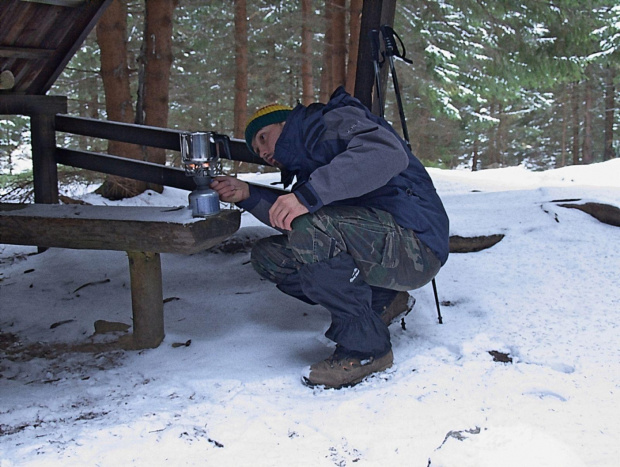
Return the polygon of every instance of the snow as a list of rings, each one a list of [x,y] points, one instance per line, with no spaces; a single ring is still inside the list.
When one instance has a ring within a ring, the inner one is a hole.
[[[166,339],[156,350],[69,352],[70,344],[106,341],[110,336],[93,335],[93,323],[100,319],[131,324],[128,260],[124,252],[52,249],[34,256],[35,248],[0,244],[0,466],[100,465],[407,466],[481,467],[502,466],[620,466],[620,343],[618,321],[620,306],[620,231],[576,209],[562,208],[556,200],[574,199],[620,205],[620,158],[600,164],[533,173],[521,167],[473,172],[429,169],[451,218],[451,234],[465,237],[502,233],[506,237],[494,247],[476,253],[452,254],[437,278],[444,324],[438,324],[431,285],[410,293],[418,300],[403,329],[397,323],[390,326],[396,362],[391,369],[346,390],[309,389],[300,383],[301,372],[308,365],[328,356],[332,349],[323,334],[328,325],[328,311],[288,298],[252,271],[248,252],[226,253],[216,250],[190,256],[162,254]],[[151,192],[119,204],[177,206],[186,203],[187,192],[167,188],[162,195]],[[237,240],[266,236],[274,232],[244,213]],[[495,362],[490,350],[508,355],[512,362]],[[92,193],[84,198],[91,203],[105,204]],[[8,346],[8,335],[19,341]]]

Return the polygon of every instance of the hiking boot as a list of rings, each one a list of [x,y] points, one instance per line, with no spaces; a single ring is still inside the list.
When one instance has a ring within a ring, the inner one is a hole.
[[[302,376],[302,383],[310,387],[323,386],[327,389],[336,389],[353,386],[361,381],[367,376],[373,373],[382,371],[392,366],[393,360],[393,352],[391,350],[380,358],[371,357],[361,360],[354,357],[347,357],[339,356],[335,353],[325,360],[314,364],[308,368]]]
[[[411,310],[415,304],[415,298],[410,296],[407,292],[402,291],[399,292],[388,306],[384,308],[380,315],[381,321],[388,326],[401,317],[404,318]]]

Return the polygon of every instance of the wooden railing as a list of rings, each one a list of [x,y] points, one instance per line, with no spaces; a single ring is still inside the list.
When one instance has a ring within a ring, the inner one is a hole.
[[[0,94],[0,115],[28,115],[31,120],[33,174],[34,182],[35,203],[58,204],[58,180],[57,165],[60,164],[133,179],[165,186],[191,190],[195,187],[193,179],[186,176],[182,169],[148,162],[99,153],[58,147],[56,141],[58,132],[105,139],[176,151],[180,151],[180,140],[179,135],[182,131],[162,128],[70,116],[66,114],[67,110],[67,98],[63,96],[40,96],[6,95]],[[265,163],[249,151],[244,140],[230,139],[230,154],[232,160],[260,164]]]
[[[55,159],[57,163],[65,165],[134,179],[166,186],[191,190],[195,187],[193,180],[185,175],[182,169],[165,166],[158,164],[89,151],[73,150],[57,147],[55,151]],[[179,135],[181,131],[161,128],[69,116],[58,113],[55,120],[55,132],[63,132],[77,135],[93,137],[171,150],[180,151]],[[265,164],[262,160],[250,153],[243,140],[231,139],[230,146],[231,160],[261,164]]]

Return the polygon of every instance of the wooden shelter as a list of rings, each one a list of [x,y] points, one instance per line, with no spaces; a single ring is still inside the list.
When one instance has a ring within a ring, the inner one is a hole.
[[[180,132],[182,131],[67,116],[67,97],[46,95],[112,0],[3,0],[0,11],[0,114],[30,116],[35,205],[0,205],[0,243],[83,249],[114,249],[127,251],[130,269],[134,331],[126,346],[132,348],[157,347],[164,338],[164,327],[160,252],[193,253],[218,243],[239,229],[240,211],[227,211],[199,220],[162,208],[141,208],[138,213],[120,207],[59,205],[57,165],[61,164],[173,187],[191,190],[195,188],[194,181],[181,169],[105,154],[73,150],[56,146],[56,131],[180,151]],[[385,24],[392,25],[396,0],[364,0],[355,94],[370,109],[375,78],[371,57],[370,30]],[[260,159],[250,153],[243,140],[231,140],[230,155],[233,160],[262,163]]]
[[[179,188],[193,189],[193,181],[184,176],[181,170],[144,162],[101,154],[67,150],[56,146],[55,131],[116,140],[179,151],[179,131],[67,116],[67,97],[46,95],[51,87],[112,0],[3,0],[0,12],[0,72],[15,81],[11,86],[3,85],[6,89],[0,89],[0,114],[31,116],[32,151],[35,203],[58,203],[57,163]],[[396,0],[365,0],[363,6],[355,94],[368,107],[372,107],[372,91],[374,83],[374,73],[370,55],[371,46],[368,32],[385,24],[393,24]],[[231,157],[236,160],[261,163],[247,150],[242,140],[232,140]]]

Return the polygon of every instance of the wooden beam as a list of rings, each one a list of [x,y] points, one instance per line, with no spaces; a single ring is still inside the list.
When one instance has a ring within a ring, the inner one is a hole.
[[[56,129],[60,132],[65,132],[77,135],[86,136],[117,141],[134,144],[156,147],[171,150],[180,151],[180,136],[181,131],[149,126],[94,119],[89,118],[75,117],[67,115],[56,115]]]
[[[65,165],[108,174],[126,177],[150,183],[188,190],[196,189],[195,183],[191,177],[186,176],[184,170],[165,166],[158,164],[115,156],[106,154],[57,148],[55,155],[56,162]]]
[[[0,94],[0,115],[24,115],[28,116],[37,115],[54,115],[58,113],[67,113],[67,97],[63,96],[16,95],[6,95]]]
[[[182,131],[149,126],[86,118],[76,117],[65,115],[56,115],[56,130],[73,134],[93,137],[173,150],[180,151],[180,135]],[[244,140],[231,138],[230,143],[231,160],[264,165],[264,161],[249,151]]]
[[[0,46],[0,57],[4,58],[25,59],[39,60],[40,59],[48,59],[52,57],[55,51],[52,49],[47,49],[28,47],[18,47]]]
[[[55,157],[57,163],[69,166],[108,174],[121,176],[147,182],[191,191],[197,187],[192,178],[186,175],[183,169],[165,166],[149,162],[125,158],[106,154],[60,148],[56,148]],[[273,187],[262,186],[278,193],[287,193],[283,190]],[[255,184],[249,181],[250,186]]]
[[[85,3],[88,0],[20,0],[24,2],[35,3],[46,4],[55,6],[70,7],[77,7]]]

